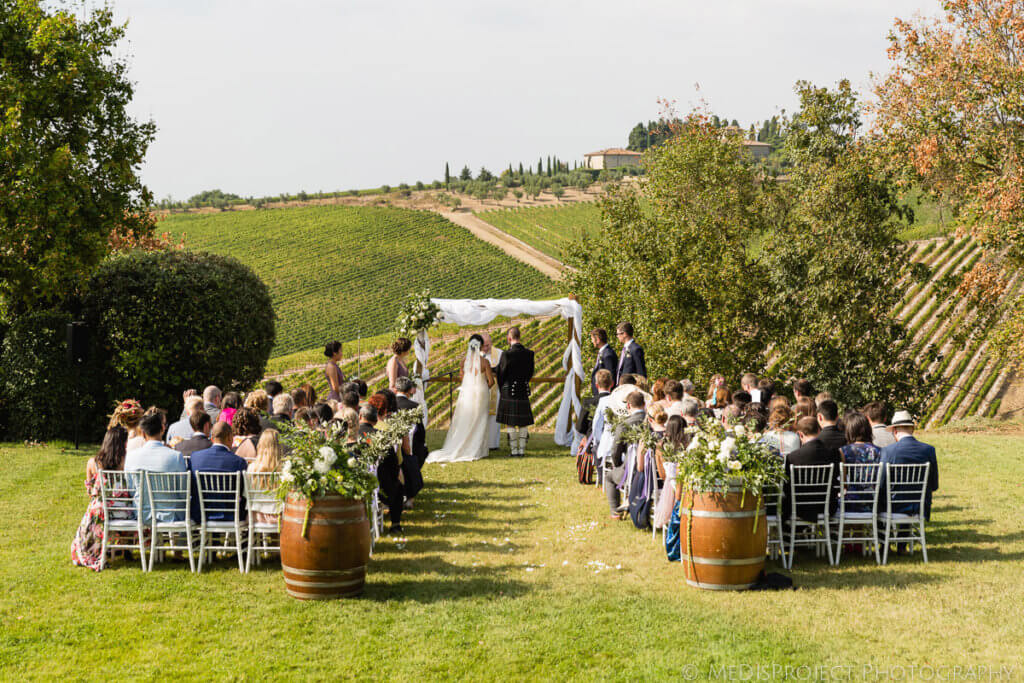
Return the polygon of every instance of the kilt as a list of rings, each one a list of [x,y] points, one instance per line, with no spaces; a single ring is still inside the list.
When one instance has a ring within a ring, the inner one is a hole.
[[[499,399],[496,415],[496,421],[501,424],[513,427],[522,427],[534,424],[534,419],[529,398],[521,399],[515,399],[502,396]]]

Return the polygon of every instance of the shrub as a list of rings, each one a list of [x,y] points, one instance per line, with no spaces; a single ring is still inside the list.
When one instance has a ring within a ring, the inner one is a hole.
[[[89,380],[96,400],[105,408],[114,400],[130,397],[171,410],[180,407],[182,389],[215,384],[223,389],[248,387],[261,378],[275,338],[275,316],[267,287],[251,269],[233,258],[199,252],[167,251],[159,252],[134,252],[106,260],[88,282],[82,305],[83,317],[90,326],[93,334]]]
[[[14,320],[0,345],[0,425],[6,424],[5,436],[10,438],[43,440],[70,433],[72,425],[70,419],[74,389],[74,376],[66,364],[66,325],[70,320],[69,314],[53,311],[27,313]]]

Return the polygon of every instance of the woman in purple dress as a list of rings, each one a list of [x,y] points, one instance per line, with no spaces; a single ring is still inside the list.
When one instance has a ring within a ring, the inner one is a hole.
[[[338,341],[333,341],[325,344],[324,354],[328,359],[324,371],[327,380],[328,390],[327,400],[341,401],[341,387],[345,380],[344,375],[338,364],[342,357],[342,344]]]
[[[399,377],[408,377],[409,373],[405,363],[405,359],[412,346],[412,342],[408,338],[400,337],[392,343],[391,348],[393,355],[388,361],[386,368],[389,385],[389,388],[393,393],[396,389],[396,382]]]

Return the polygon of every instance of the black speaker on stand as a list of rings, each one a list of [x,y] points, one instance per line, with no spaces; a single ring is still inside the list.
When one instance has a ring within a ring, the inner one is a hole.
[[[89,328],[84,322],[77,321],[66,324],[66,357],[68,366],[74,377],[74,413],[73,417],[75,450],[79,449],[80,445],[79,422],[80,405],[79,386],[81,379],[81,369],[87,359],[89,347]]]

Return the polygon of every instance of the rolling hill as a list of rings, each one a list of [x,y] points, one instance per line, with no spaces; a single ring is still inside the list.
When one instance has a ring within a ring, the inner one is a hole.
[[[233,256],[249,266],[268,284],[278,318],[274,356],[317,347],[332,339],[348,340],[390,331],[405,294],[429,288],[433,296],[452,298],[512,297],[547,298],[561,295],[556,284],[538,271],[513,259],[435,213],[393,208],[335,206],[314,206],[271,210],[171,215],[161,222],[160,229],[185,239],[187,248]]]

